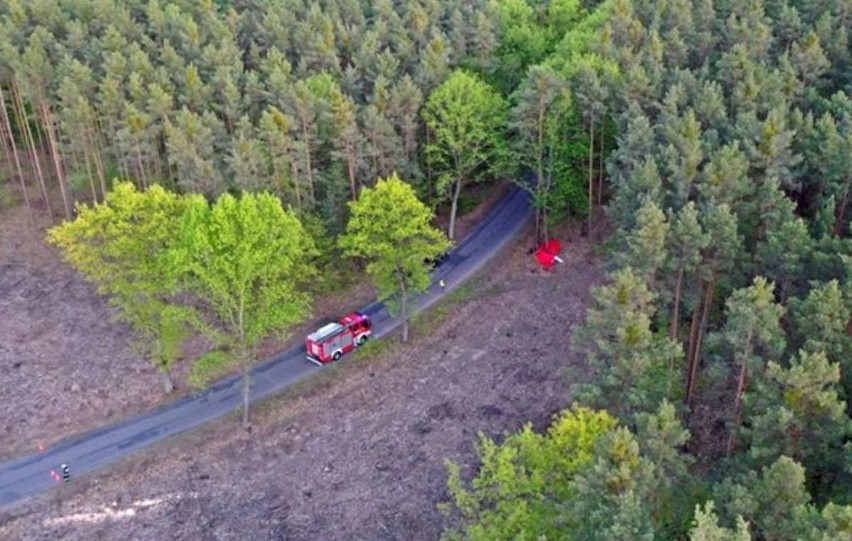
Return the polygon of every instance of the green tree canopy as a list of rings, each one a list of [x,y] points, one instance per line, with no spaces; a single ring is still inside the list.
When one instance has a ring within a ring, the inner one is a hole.
[[[507,109],[505,101],[493,88],[475,76],[463,70],[455,70],[448,79],[430,94],[422,114],[433,138],[426,150],[432,166],[438,174],[438,193],[444,196],[449,195],[451,206],[448,236],[452,241],[455,231],[455,222],[459,196],[463,187],[468,183],[482,180],[497,172],[505,159],[506,142],[504,136],[507,125]]]
[[[354,257],[362,257],[368,260],[367,270],[379,292],[379,299],[388,302],[392,310],[399,310],[403,325],[402,340],[406,341],[408,337],[408,302],[411,296],[425,291],[430,283],[429,267],[425,260],[434,258],[450,248],[450,243],[444,234],[429,224],[435,214],[418,199],[413,188],[394,174],[388,178],[379,180],[374,188],[363,188],[358,200],[349,203],[351,214],[345,234],[338,241],[345,254]]]
[[[558,539],[564,531],[566,520],[564,508],[577,494],[572,482],[580,469],[594,461],[597,441],[616,427],[616,421],[609,414],[582,408],[575,408],[558,414],[545,434],[537,434],[528,424],[519,432],[508,436],[500,445],[481,434],[477,452],[482,465],[469,487],[461,478],[461,468],[456,464],[448,460],[449,479],[448,484],[453,506],[444,506],[444,512],[458,511],[461,519],[460,527],[446,535],[446,539],[466,539],[472,541],[490,541],[496,539],[512,539],[534,541],[541,539]]]
[[[248,407],[249,403],[250,367],[255,358],[256,348],[260,341],[274,333],[283,336],[288,327],[302,320],[309,312],[311,298],[305,286],[315,273],[311,259],[316,255],[313,243],[293,213],[282,208],[280,200],[266,193],[252,194],[246,193],[237,198],[225,193],[212,205],[200,196],[193,196],[180,224],[178,235],[180,240],[170,256],[187,276],[186,284],[202,309],[200,313],[209,316],[202,328],[243,371],[243,426],[249,427]],[[203,359],[197,366],[202,375],[207,368]],[[221,356],[208,357],[207,363],[221,360]]]
[[[180,288],[181,271],[168,259],[168,251],[174,248],[177,241],[174,231],[189,203],[187,198],[171,193],[156,184],[145,191],[137,191],[131,183],[119,182],[100,205],[77,205],[77,217],[48,231],[48,241],[60,247],[66,260],[97,287],[119,310],[120,316],[130,324],[136,335],[135,345],[163,372],[166,393],[174,387],[168,372],[180,353],[180,345],[184,336],[182,322],[189,314],[174,299]]]

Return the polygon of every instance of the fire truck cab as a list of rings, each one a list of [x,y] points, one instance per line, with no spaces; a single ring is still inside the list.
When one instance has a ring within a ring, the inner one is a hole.
[[[344,354],[367,341],[372,331],[372,325],[369,317],[358,312],[354,312],[342,318],[339,322],[329,323],[306,337],[306,344],[307,359],[311,362],[321,365],[337,360]]]

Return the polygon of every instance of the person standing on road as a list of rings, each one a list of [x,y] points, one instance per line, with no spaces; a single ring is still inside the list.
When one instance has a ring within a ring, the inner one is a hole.
[[[443,278],[439,280],[439,286],[443,291],[446,287],[446,282]]]
[[[67,464],[64,463],[60,465],[60,471],[62,479],[66,483],[70,481],[70,472],[69,468]]]

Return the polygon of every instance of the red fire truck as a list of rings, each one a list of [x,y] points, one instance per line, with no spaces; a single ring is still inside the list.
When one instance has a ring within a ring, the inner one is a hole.
[[[372,331],[372,325],[369,317],[359,312],[354,312],[342,318],[339,322],[329,323],[306,337],[306,344],[307,359],[312,362],[321,366],[326,363],[337,360],[344,354],[367,341]]]

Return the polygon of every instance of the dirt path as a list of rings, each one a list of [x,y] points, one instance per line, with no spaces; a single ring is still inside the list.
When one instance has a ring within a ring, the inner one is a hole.
[[[568,404],[569,390],[566,368],[579,378],[583,370],[569,347],[570,329],[582,320],[589,288],[600,276],[599,266],[589,261],[586,245],[569,243],[566,263],[548,275],[535,271],[527,237],[509,248],[467,291],[467,298],[439,305],[414,327],[414,342],[405,347],[376,345],[371,356],[354,357],[256,410],[254,433],[246,435],[231,418],[80,479],[15,510],[14,515],[0,516],[0,539],[143,539],[432,540],[438,537],[443,523],[435,504],[446,498],[445,456],[470,468],[478,430],[495,437],[529,420],[543,427],[554,413]]]

